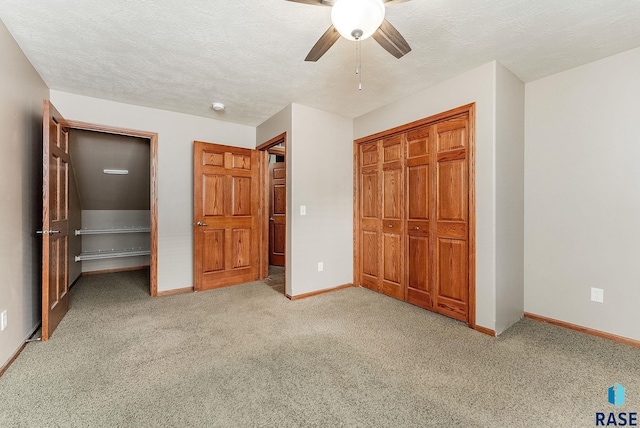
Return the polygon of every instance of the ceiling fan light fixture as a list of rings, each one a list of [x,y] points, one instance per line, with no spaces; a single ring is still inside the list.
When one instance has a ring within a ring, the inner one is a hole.
[[[332,24],[341,36],[349,40],[363,40],[371,36],[380,26],[384,20],[385,16],[385,7],[382,0],[336,0],[332,8],[331,15]]]

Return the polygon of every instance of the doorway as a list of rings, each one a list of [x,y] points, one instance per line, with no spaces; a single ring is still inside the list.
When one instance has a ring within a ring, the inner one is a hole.
[[[37,232],[43,236],[42,269],[42,340],[47,341],[68,310],[70,280],[69,271],[70,263],[74,263],[76,255],[71,253],[69,238],[72,233],[76,237],[76,231],[70,218],[70,209],[69,192],[71,171],[69,146],[69,133],[75,131],[93,131],[98,133],[120,135],[141,138],[149,141],[149,228],[149,248],[144,252],[150,256],[149,292],[154,297],[157,293],[157,134],[66,120],[48,100],[44,100],[43,107],[43,213],[42,230]]]
[[[285,284],[287,227],[287,200],[286,133],[283,133],[260,145],[256,148],[261,154],[260,160],[263,172],[262,203],[264,210],[262,217],[263,226],[262,247],[261,259],[263,263],[261,270],[261,276],[265,278],[266,283],[279,293],[286,294]]]
[[[93,134],[94,138],[108,141],[110,137],[120,137],[119,140],[132,148],[128,158],[132,159],[142,153],[148,153],[148,169],[144,169],[144,175],[148,175],[148,179],[144,177],[145,184],[148,184],[148,189],[141,189],[142,198],[146,200],[139,208],[129,213],[119,210],[116,223],[126,222],[107,229],[107,233],[110,242],[117,238],[124,237],[126,242],[122,247],[128,247],[114,256],[117,258],[149,256],[149,294],[153,297],[158,296],[157,285],[157,169],[157,134],[153,133],[66,120],[64,124],[67,128],[71,136],[79,134],[88,139]],[[95,271],[83,269],[83,274],[104,273],[111,271],[140,269],[140,266],[109,269],[99,268]],[[105,175],[109,174],[136,173],[126,166],[122,168],[108,168],[112,170],[105,172],[106,168],[99,172]],[[149,239],[145,244],[138,247],[139,236],[148,234]],[[97,262],[102,259],[77,257],[72,255],[78,261],[88,260]],[[100,242],[99,236],[104,234],[99,232],[98,236],[90,235],[93,241]],[[140,145],[147,146],[146,151],[134,148]],[[79,232],[80,236],[85,233],[82,229],[88,229],[83,225]],[[136,224],[131,223],[131,216],[135,217]],[[90,218],[92,223],[102,219]],[[136,205],[136,201],[130,201],[130,205]],[[79,141],[78,146],[87,142]],[[92,226],[89,230],[97,230]],[[134,199],[129,194],[128,199]],[[148,217],[144,211],[148,210]],[[75,154],[71,153],[72,160]],[[94,253],[103,251],[90,251]],[[72,144],[69,149],[74,149]],[[110,256],[105,254],[106,258]]]

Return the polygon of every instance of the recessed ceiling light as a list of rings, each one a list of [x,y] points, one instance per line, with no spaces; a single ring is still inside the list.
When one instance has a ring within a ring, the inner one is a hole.
[[[129,171],[125,169],[104,169],[103,172],[104,174],[115,175],[128,175],[129,173]]]
[[[218,111],[222,111],[225,109],[225,105],[222,103],[216,102],[212,104],[212,106],[213,110]]]

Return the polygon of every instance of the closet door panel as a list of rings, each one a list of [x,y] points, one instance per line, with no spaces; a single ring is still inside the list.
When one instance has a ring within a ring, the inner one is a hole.
[[[359,221],[360,225],[359,248],[359,264],[357,268],[359,272],[360,285],[380,292],[382,274],[380,262],[381,258],[380,253],[380,226],[382,207],[381,191],[382,187],[380,165],[381,160],[379,143],[377,141],[359,146],[360,175],[359,180]]]
[[[379,219],[379,200],[378,171],[372,171],[370,172],[366,172],[361,175],[361,187],[360,191],[361,197],[361,215],[363,219]]]
[[[403,179],[403,134],[382,141],[383,152],[382,167],[383,184],[382,189],[382,235],[381,252],[383,271],[381,290],[384,294],[404,300],[404,273],[403,244],[404,240],[403,227],[404,184]]]
[[[400,136],[396,138],[385,140],[383,144],[383,163],[387,164],[391,162],[400,161],[402,153],[401,140]]]
[[[438,162],[438,221],[453,221],[462,222],[466,221],[468,208],[467,210],[466,158],[456,160],[443,162]]]
[[[424,157],[430,153],[429,140],[430,126],[425,126],[414,130],[407,132],[407,160]]]
[[[378,240],[377,233],[367,231],[363,231],[362,235],[363,247],[367,255],[364,259],[363,264],[363,273],[367,275],[372,277],[377,278],[379,274],[378,262],[377,258],[378,250]]]
[[[468,145],[468,137],[467,133],[468,125],[468,117],[464,117],[453,119],[438,123],[437,148],[438,153],[460,149],[465,149]]]
[[[403,135],[396,135],[382,140],[383,152],[383,164],[387,165],[393,162],[400,161],[402,158],[402,147]]]
[[[467,258],[468,256],[466,242],[461,240],[443,239],[438,239],[438,269],[437,292],[437,307],[438,311],[453,318],[466,321],[468,294]]]
[[[430,222],[432,207],[432,171],[430,155],[432,152],[429,126],[407,132],[406,159],[406,190],[405,199],[407,214],[406,219],[407,241],[405,255],[407,273],[406,286],[406,300],[411,303],[427,309],[432,309],[432,286],[433,282],[431,264],[432,252]]]
[[[408,220],[429,220],[429,193],[428,191],[430,182],[429,173],[430,175],[429,165],[408,166],[407,171],[408,176],[407,185],[407,192]]]
[[[435,224],[433,230],[435,240],[434,248],[435,274],[434,307],[436,311],[459,320],[467,321],[469,296],[468,239],[469,182],[468,171],[468,117],[462,117],[438,123],[433,126],[436,152],[433,158],[435,162]]]
[[[429,309],[432,307],[432,302],[430,290],[430,286],[431,282],[430,277],[431,274],[429,256],[431,252],[429,242],[429,236],[413,236],[410,234],[408,238],[407,255],[406,253],[408,274],[407,285],[407,301],[418,306]]]
[[[383,247],[384,273],[382,285],[382,292],[390,296],[403,300],[404,298],[404,290],[402,284],[402,246],[401,244],[402,238],[400,233],[383,233]]]
[[[384,199],[383,204],[383,220],[400,220],[401,218],[403,194],[402,193],[402,184],[401,180],[402,172],[400,169],[383,170],[384,183],[383,194]]]
[[[369,143],[360,145],[360,165],[362,168],[369,167],[377,167],[379,163],[379,150],[377,141],[372,143]]]

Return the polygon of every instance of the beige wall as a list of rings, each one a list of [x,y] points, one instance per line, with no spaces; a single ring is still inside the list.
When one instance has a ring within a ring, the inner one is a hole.
[[[353,282],[353,127],[351,119],[294,103],[292,107],[292,136],[289,157],[291,161],[291,250],[288,255],[290,259],[291,295],[298,295],[342,285]],[[306,206],[306,216],[300,215],[300,205]],[[318,262],[323,262],[324,270],[318,273]]]
[[[497,62],[496,67],[496,324],[495,329],[498,334],[522,318],[524,309],[524,158],[524,106],[525,84],[505,67]]]
[[[291,212],[291,199],[292,194],[290,190],[292,183],[292,159],[293,147],[291,143],[292,135],[292,105],[288,105],[279,112],[258,126],[256,130],[256,147],[283,133],[286,133],[286,184],[287,188],[286,203],[287,213]],[[285,293],[291,297],[291,269],[287,269],[286,266],[291,266],[291,257],[292,237],[291,232],[292,216],[287,214],[286,223],[286,244],[285,277]]]
[[[640,52],[639,48],[526,84],[525,203],[525,311],[638,340],[640,336],[638,313],[640,306],[640,226],[640,128],[638,124],[640,116]],[[590,302],[590,287],[604,288],[604,304]]]
[[[257,145],[287,131],[287,225],[286,294],[293,296],[334,287],[353,282],[353,202],[352,179],[353,175],[352,152],[352,120],[347,118],[294,103],[257,127]],[[306,206],[307,215],[300,215],[300,205]],[[324,270],[318,273],[318,262],[324,263]]]
[[[496,62],[491,62],[447,81],[354,119],[354,139],[359,138],[449,110],[470,103],[476,102],[476,287],[477,325],[495,330],[496,310],[496,185],[495,176],[496,162],[495,153],[496,129],[495,125],[496,99]]]
[[[131,105],[51,90],[51,101],[65,118],[92,123],[158,133],[158,290],[162,291],[193,286],[193,277],[193,141],[197,140],[240,147],[255,148],[256,128],[222,121],[161,110]]]
[[[0,288],[0,311],[8,310],[8,328],[0,332],[0,368],[4,365],[32,333],[40,321],[40,288],[41,238],[34,233],[42,226],[42,100],[49,97],[49,90],[17,45],[0,20],[0,102],[0,114],[4,121],[0,129],[0,148],[2,152],[0,159],[0,210],[3,230],[0,234],[0,270],[2,277]]]

